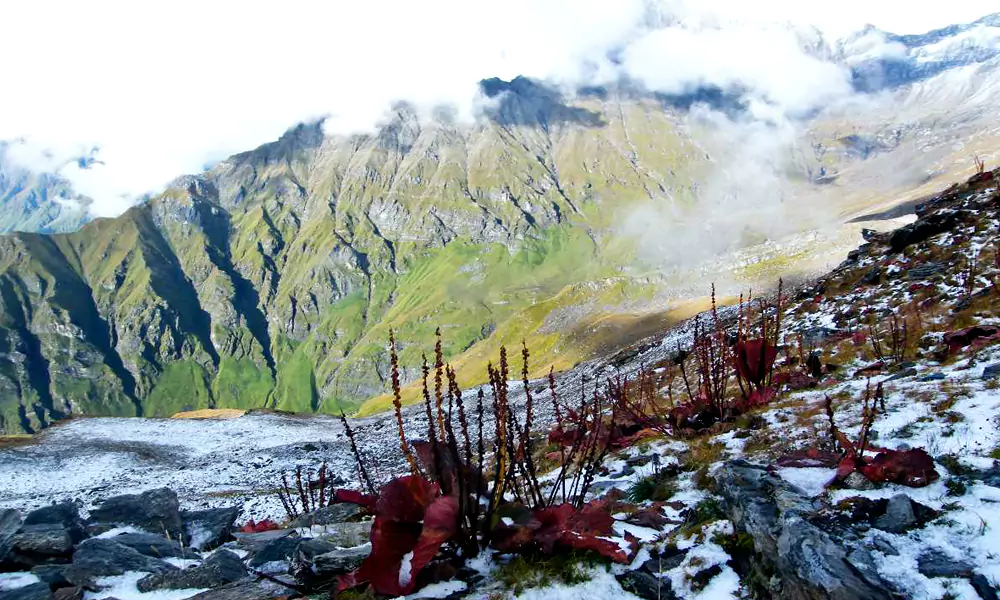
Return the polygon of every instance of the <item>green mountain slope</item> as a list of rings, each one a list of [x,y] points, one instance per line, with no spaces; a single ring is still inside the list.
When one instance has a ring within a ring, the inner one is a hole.
[[[74,233],[47,236],[21,233],[0,237],[0,430],[35,431],[69,414],[166,416],[188,408],[269,406],[293,411],[348,411],[384,391],[388,368],[385,341],[390,327],[397,330],[405,365],[416,365],[438,325],[445,327],[446,354],[472,366],[476,356],[499,343],[531,338],[539,367],[572,361],[588,349],[560,346],[573,331],[546,320],[575,306],[611,306],[652,293],[649,281],[621,272],[631,249],[610,232],[617,212],[654,197],[686,202],[704,156],[672,117],[654,102],[595,99],[568,106],[550,91],[516,80],[489,117],[473,128],[441,120],[424,124],[402,105],[374,136],[324,137],[318,126],[299,126],[276,142],[225,161],[202,175],[180,178],[166,192],[117,218],[96,220]],[[472,381],[471,367],[460,378]]]

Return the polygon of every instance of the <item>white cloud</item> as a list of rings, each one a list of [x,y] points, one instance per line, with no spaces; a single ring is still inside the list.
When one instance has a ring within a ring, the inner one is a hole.
[[[298,121],[329,114],[328,129],[341,132],[369,129],[392,101],[405,99],[425,108],[441,103],[456,104],[460,115],[471,115],[479,79],[524,75],[566,84],[607,79],[614,72],[607,51],[625,49],[626,67],[653,88],[683,89],[697,81],[750,87],[760,96],[790,111],[806,109],[843,90],[843,76],[833,66],[802,53],[790,35],[760,24],[784,21],[815,25],[827,31],[846,31],[868,20],[889,29],[925,28],[980,16],[956,12],[969,7],[929,8],[902,1],[830,3],[716,0],[709,11],[693,0],[660,2],[639,0],[509,0],[503,3],[468,0],[373,0],[353,2],[182,0],[160,3],[97,0],[90,2],[35,0],[4,5],[4,34],[0,38],[6,92],[0,96],[0,140],[23,138],[22,163],[59,170],[80,192],[96,199],[92,209],[98,215],[119,214],[137,194],[154,191],[179,174],[198,171],[205,163],[271,140]],[[700,25],[694,33],[676,29],[648,31],[649,16],[654,13]],[[66,160],[95,148],[100,164],[84,170]]]

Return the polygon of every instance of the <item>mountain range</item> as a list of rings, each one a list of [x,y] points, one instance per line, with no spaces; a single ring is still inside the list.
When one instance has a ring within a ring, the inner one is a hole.
[[[705,216],[714,180],[729,178],[739,185],[762,174],[736,175],[748,149],[733,143],[732,133],[706,122],[699,107],[709,103],[741,125],[745,108],[724,90],[703,89],[681,97],[653,94],[630,82],[567,95],[544,83],[523,78],[481,82],[490,107],[474,125],[454,121],[446,112],[424,120],[406,103],[397,104],[375,133],[350,136],[326,135],[320,122],[295,126],[277,141],[222,161],[201,174],[179,177],[163,191],[116,218],[87,221],[86,200],[56,175],[33,173],[5,157],[13,140],[0,145],[0,230],[13,232],[0,237],[0,432],[35,432],[69,415],[166,416],[189,409],[262,407],[301,412],[375,411],[384,406],[389,367],[386,343],[390,328],[397,332],[405,380],[418,378],[421,354],[432,349],[437,328],[463,385],[475,384],[489,355],[527,340],[537,376],[609,350],[691,312],[714,279],[753,285],[837,256],[854,241],[837,225],[862,213],[912,198],[996,150],[1000,76],[1000,15],[920,36],[895,36],[868,29],[836,46],[837,60],[849,66],[859,95],[849,103],[830,107],[802,121],[772,164],[792,199],[775,204],[790,224],[778,239],[767,222],[719,232],[736,242],[719,245],[688,226]],[[817,228],[816,212],[835,230],[827,242],[799,252],[803,233]],[[696,260],[658,262],[653,237],[675,242]]]

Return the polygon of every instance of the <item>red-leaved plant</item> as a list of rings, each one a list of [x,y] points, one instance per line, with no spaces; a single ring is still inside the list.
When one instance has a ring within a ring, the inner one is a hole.
[[[473,436],[455,373],[444,361],[439,331],[431,385],[431,370],[425,357],[422,380],[428,439],[409,443],[403,430],[395,337],[389,337],[396,416],[402,450],[412,474],[392,480],[378,491],[371,536],[372,552],[358,570],[340,578],[337,588],[342,591],[367,582],[377,594],[398,596],[413,592],[421,572],[434,561],[474,556],[488,546],[505,551],[533,551],[552,552],[562,549],[591,550],[617,562],[627,562],[637,546],[632,538],[624,550],[614,537],[612,516],[600,506],[585,501],[598,467],[619,436],[615,427],[616,405],[612,395],[625,384],[609,382],[606,393],[583,394],[578,407],[561,406],[555,391],[554,377],[550,374],[550,390],[558,428],[562,433],[561,458],[555,480],[543,488],[534,463],[535,438],[532,434],[535,401],[528,381],[528,349],[522,347],[525,403],[523,415],[510,405],[507,351],[502,347],[498,366],[488,365],[490,405],[481,389],[478,395]],[[336,499],[370,504],[372,496],[358,492],[349,498],[344,490],[336,491]],[[488,440],[483,433],[486,416],[492,418],[494,435]],[[358,455],[359,472],[365,461]]]

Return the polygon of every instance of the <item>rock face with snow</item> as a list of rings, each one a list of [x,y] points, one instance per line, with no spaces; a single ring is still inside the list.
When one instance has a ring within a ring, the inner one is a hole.
[[[759,559],[773,569],[777,577],[777,585],[769,591],[771,597],[778,599],[888,600],[894,597],[889,591],[890,587],[877,573],[868,551],[819,528],[807,519],[819,508],[790,484],[771,474],[763,467],[736,460],[724,466],[715,477],[730,517],[736,526],[752,536]]]
[[[67,578],[72,582],[82,585],[87,584],[91,586],[96,578],[120,575],[132,571],[160,573],[176,570],[174,566],[159,559],[144,555],[129,547],[109,539],[94,538],[85,541],[78,546],[73,554],[72,564],[67,573]]]
[[[233,526],[241,511],[238,506],[213,509],[197,511],[183,511],[181,515],[185,532],[185,538],[192,547],[201,550],[214,548],[221,544],[230,540]]]
[[[13,547],[13,540],[17,532],[21,526],[22,520],[19,511],[11,509],[0,510],[0,562],[2,562]]]
[[[132,525],[148,531],[164,532],[176,537],[184,534],[184,524],[181,517],[176,493],[166,487],[134,495],[126,495],[110,498],[90,513],[90,524],[100,526]]]
[[[240,558],[234,553],[223,550],[214,553],[198,566],[180,571],[174,571],[150,575],[138,582],[138,589],[144,593],[161,589],[191,589],[214,588],[245,579],[247,571]]]

